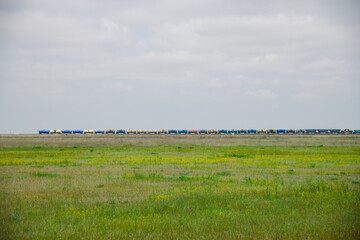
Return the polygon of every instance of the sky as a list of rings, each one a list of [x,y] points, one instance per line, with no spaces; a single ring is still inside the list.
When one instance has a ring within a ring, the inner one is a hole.
[[[34,133],[41,129],[168,129],[317,128],[360,129],[360,0],[303,0],[299,1],[277,0],[273,1],[261,0],[246,1],[230,0],[124,0],[120,1],[80,0],[0,0],[0,133]]]

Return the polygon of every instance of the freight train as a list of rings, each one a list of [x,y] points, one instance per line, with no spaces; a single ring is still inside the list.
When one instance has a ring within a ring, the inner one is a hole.
[[[125,130],[122,129],[118,130],[111,129],[103,130],[93,130],[89,129],[85,130],[78,129],[74,130],[64,129],[65,130],[54,129],[48,130],[44,129],[37,132],[40,134],[104,134],[144,134],[152,134],[156,135],[161,134],[175,134],[188,135],[207,134],[211,135],[218,134],[226,135],[249,134],[266,134],[271,135],[275,134],[282,135],[288,134],[311,135],[336,135],[340,134],[345,135],[350,135],[355,134],[360,135],[360,129],[353,130],[349,129],[241,129],[237,130],[233,129],[229,130],[223,129],[208,129],[210,130],[202,129],[198,130],[196,129],[186,130],[188,129],[173,130],[175,129],[167,130],[163,129],[159,130],[147,130],[143,129],[137,130],[131,130],[133,129]]]

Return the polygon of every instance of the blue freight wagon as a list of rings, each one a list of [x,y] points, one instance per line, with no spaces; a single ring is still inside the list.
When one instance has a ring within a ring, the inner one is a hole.
[[[247,131],[245,129],[236,130],[238,131],[238,134],[247,134]]]
[[[50,134],[50,130],[39,130],[39,134]]]
[[[72,130],[64,129],[66,130],[61,130],[62,134],[72,134]]]
[[[278,134],[285,134],[286,132],[286,130],[284,129],[277,129],[276,132]]]
[[[103,130],[95,130],[95,134],[105,134],[105,131]]]
[[[176,134],[179,132],[177,130],[171,129],[172,130],[168,130],[168,134]]]
[[[187,134],[188,132],[188,130],[184,129],[180,129],[182,130],[178,130],[178,134]]]
[[[83,134],[84,131],[79,129],[75,130],[73,130],[73,134]]]
[[[257,132],[257,130],[255,129],[251,129],[247,130],[247,133],[250,134],[256,134]]]
[[[120,130],[116,130],[116,134],[126,134],[126,131],[122,129]]]
[[[218,129],[218,134],[227,134],[228,132],[228,131],[224,129],[220,129],[219,131]]]

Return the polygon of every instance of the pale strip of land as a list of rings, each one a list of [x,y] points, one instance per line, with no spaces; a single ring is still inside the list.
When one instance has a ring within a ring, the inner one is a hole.
[[[21,135],[0,135],[0,147],[23,147],[46,146],[50,147],[83,146],[149,146],[172,145],[192,145],[194,144],[204,146],[238,146],[242,145],[251,146],[316,146],[320,145],[327,146],[360,146],[360,135],[66,135],[37,135],[33,134]]]

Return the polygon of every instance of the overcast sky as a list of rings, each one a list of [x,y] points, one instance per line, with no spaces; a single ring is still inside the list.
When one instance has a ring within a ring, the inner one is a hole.
[[[0,0],[0,133],[22,133],[35,132],[39,129],[134,129],[228,128],[360,128],[360,1],[354,0],[249,1],[227,0],[162,0],[156,1],[138,0],[106,1],[86,0]]]

